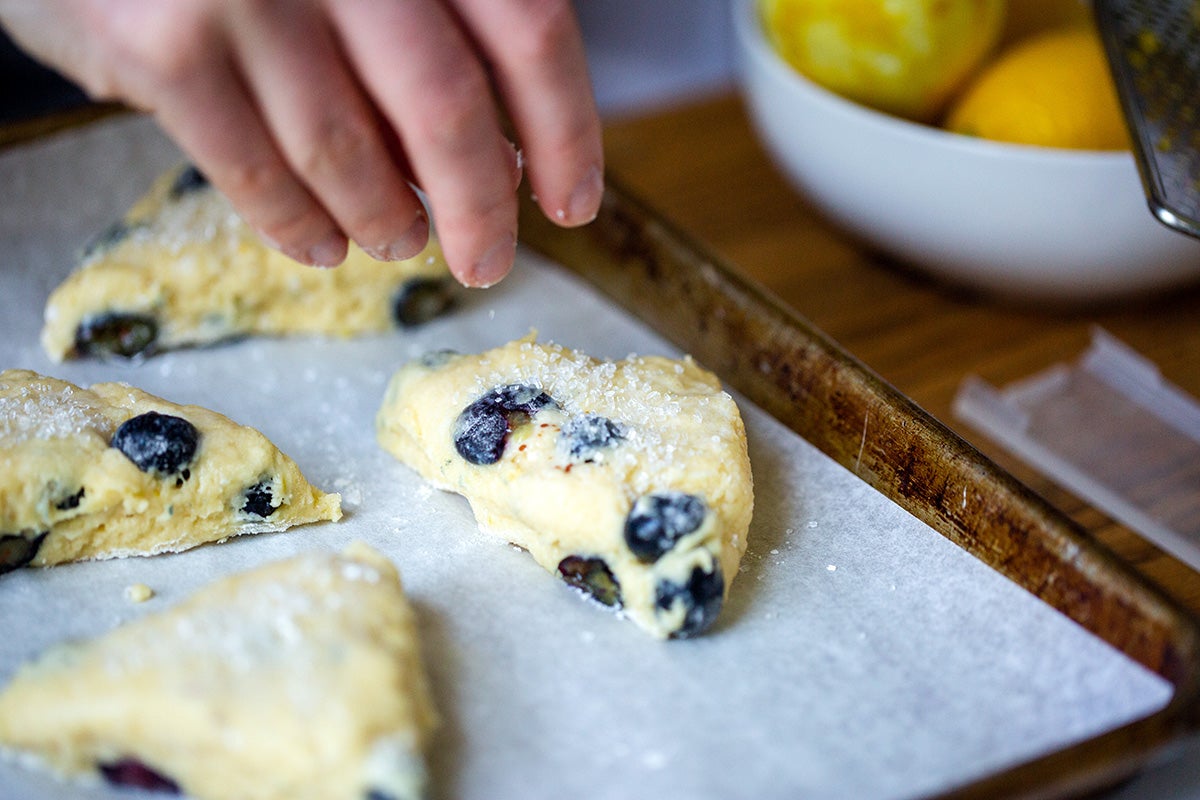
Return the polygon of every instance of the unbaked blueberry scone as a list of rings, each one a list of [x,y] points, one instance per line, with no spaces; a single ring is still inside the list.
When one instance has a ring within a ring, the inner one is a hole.
[[[417,257],[399,262],[378,262],[352,244],[346,260],[338,269],[318,269],[296,263],[267,245],[240,219],[229,202],[194,167],[183,166],[162,176],[122,219],[96,238],[84,251],[79,267],[49,296],[41,338],[45,351],[55,360],[90,356],[134,358],[173,348],[207,344],[247,335],[317,334],[344,337],[416,325],[438,315],[452,303],[457,285],[449,274],[435,236]]]
[[[0,745],[9,753],[68,777],[183,793],[200,800],[420,800],[426,784],[423,749],[436,718],[420,657],[414,617],[393,564],[363,543],[354,543],[341,554],[306,554],[214,582],[172,609],[145,616],[93,640],[59,645],[21,668],[0,696]]]
[[[340,495],[320,492],[305,479],[296,464],[259,432],[204,408],[174,404],[123,383],[99,383],[87,389],[26,370],[0,371],[0,574],[28,564],[42,566],[66,562],[178,551],[237,535],[282,530],[294,525],[341,518]]]
[[[403,366],[392,379],[377,418],[377,438],[383,447],[438,488],[463,494],[470,503],[480,526],[529,551],[539,564],[606,605],[616,607],[645,630],[659,637],[686,637],[703,632],[714,623],[745,550],[753,502],[752,480],[743,421],[734,401],[715,377],[689,358],[637,357],[606,363],[559,345],[538,343],[533,335],[481,354],[434,353]]]

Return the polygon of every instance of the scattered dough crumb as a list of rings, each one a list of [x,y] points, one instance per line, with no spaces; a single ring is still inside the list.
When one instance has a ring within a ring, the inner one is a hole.
[[[143,583],[135,583],[126,587],[124,593],[126,598],[130,601],[136,603],[142,603],[147,601],[155,596],[154,590],[149,586]]]

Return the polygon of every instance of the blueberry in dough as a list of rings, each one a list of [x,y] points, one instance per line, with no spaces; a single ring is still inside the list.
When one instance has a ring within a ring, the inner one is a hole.
[[[696,566],[685,583],[681,584],[666,580],[660,581],[656,588],[656,606],[661,611],[669,611],[676,602],[682,602],[685,610],[684,620],[678,629],[670,634],[672,638],[687,638],[702,633],[710,627],[717,618],[723,603],[724,581],[719,567],[714,567],[711,572]]]
[[[85,488],[81,487],[78,491],[58,501],[54,504],[57,510],[68,510],[77,508],[85,495]]]
[[[158,337],[158,325],[154,318],[143,314],[113,312],[84,319],[76,329],[73,354],[77,356],[113,356],[123,358],[132,358],[150,353]]]
[[[593,461],[600,450],[611,446],[625,438],[625,427],[601,415],[588,413],[573,417],[562,426],[560,441],[570,458],[586,462]]]
[[[188,164],[178,175],[170,188],[170,196],[175,200],[197,191],[208,188],[210,184],[207,178],[196,166]]]
[[[18,569],[30,563],[36,555],[48,533],[46,530],[31,540],[17,534],[0,535],[0,574]]]
[[[550,396],[536,387],[518,384],[511,384],[492,390],[465,408],[456,419],[453,434],[456,451],[469,463],[480,465],[494,464],[502,457],[509,433],[520,424],[547,406],[557,406]]]
[[[98,769],[108,783],[114,786],[135,788],[174,794],[180,794],[180,789],[175,782],[161,775],[139,761],[127,758],[115,762],[99,764]]]
[[[262,481],[248,488],[244,495],[245,501],[240,510],[250,515],[265,518],[269,517],[277,508],[272,504],[273,494],[270,482]]]
[[[154,471],[167,475],[182,474],[194,456],[198,445],[199,434],[194,425],[181,417],[153,412],[147,412],[127,420],[119,427],[111,442],[112,446],[119,450],[144,472]]]
[[[132,223],[119,219],[90,240],[85,246],[82,252],[82,257],[86,258],[103,253],[126,239],[132,231],[142,226],[137,223]]]
[[[639,497],[626,518],[624,536],[626,544],[638,559],[644,563],[654,562],[673,547],[680,539],[696,530],[703,524],[707,511],[704,501],[695,495],[674,491],[652,493]]]
[[[404,800],[391,793],[377,788],[374,788],[369,790],[365,796],[364,800]]]
[[[565,557],[558,565],[557,570],[560,577],[571,586],[581,590],[605,606],[621,607],[621,595],[619,583],[603,558],[576,556]]]
[[[431,351],[422,355],[418,360],[421,365],[430,369],[435,369],[445,365],[456,356],[460,355],[459,351],[449,348],[443,348]]]
[[[455,424],[454,437],[456,451],[467,461],[474,464],[492,464],[497,462],[502,455],[509,431],[509,422],[503,410],[493,404],[476,402],[461,413]]]
[[[454,304],[454,292],[452,282],[444,279],[416,277],[404,282],[395,293],[392,303],[392,312],[397,325],[402,328],[414,327],[430,321],[441,314]]]

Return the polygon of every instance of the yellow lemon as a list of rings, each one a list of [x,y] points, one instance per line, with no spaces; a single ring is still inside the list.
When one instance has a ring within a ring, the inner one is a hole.
[[[1112,79],[1097,32],[1091,27],[1069,27],[1033,35],[1005,51],[969,85],[947,116],[946,127],[956,132],[996,140],[1053,147],[1102,150],[1128,149],[1130,143]]]
[[[841,95],[877,109],[920,121],[931,121],[943,110],[948,98],[989,54],[1003,28],[1005,0],[761,0],[762,21],[773,46],[788,63],[813,81]]]

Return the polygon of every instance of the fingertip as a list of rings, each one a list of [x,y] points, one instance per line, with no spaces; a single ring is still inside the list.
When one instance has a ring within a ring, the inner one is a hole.
[[[308,246],[285,246],[281,248],[283,253],[294,260],[313,267],[330,268],[339,266],[345,259],[348,251],[348,243],[346,237],[337,233],[331,233],[315,243]]]
[[[511,270],[515,260],[516,244],[516,236],[508,233],[490,247],[464,271],[451,270],[460,283],[470,288],[488,288],[502,280]]]
[[[576,185],[563,204],[551,210],[544,209],[551,220],[564,227],[575,227],[591,223],[598,215],[604,191],[604,183],[603,172],[598,165],[592,165]]]
[[[376,260],[389,262],[406,260],[415,257],[425,249],[429,240],[430,229],[427,217],[423,211],[419,211],[414,221],[410,226],[398,239],[382,247],[364,245],[360,243],[360,247],[370,256]]]

